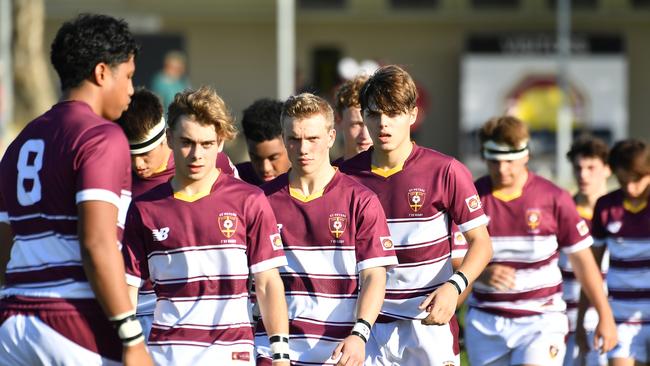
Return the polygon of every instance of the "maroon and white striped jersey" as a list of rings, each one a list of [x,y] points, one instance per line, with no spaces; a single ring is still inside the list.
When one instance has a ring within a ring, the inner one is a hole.
[[[55,105],[50,110],[27,125],[8,148],[0,164],[0,221],[10,223],[15,236],[10,259],[7,266],[3,296],[18,295],[36,297],[78,299],[95,297],[86,277],[82,264],[78,231],[78,219],[77,204],[86,201],[104,201],[115,205],[119,211],[116,230],[120,241],[127,209],[131,199],[131,170],[128,144],[126,138],[118,125],[102,118],[93,112],[89,105],[78,101],[67,101]]]
[[[578,307],[581,291],[581,285],[577,280],[568,257],[566,253],[560,252],[559,260],[558,264],[562,273],[563,285],[563,297],[567,308],[566,313],[569,320],[569,331],[572,332],[576,331]],[[586,331],[592,331],[596,329],[599,319],[596,309],[591,305],[585,313],[583,325]],[[608,252],[606,250],[600,264],[601,272],[604,279],[606,275],[609,262]],[[579,216],[584,219],[588,226],[591,228],[591,224],[592,216],[591,212],[585,212],[578,209]],[[603,245],[594,241],[593,247]]]
[[[493,245],[493,257],[490,264],[501,264],[515,268],[515,289],[502,291],[476,281],[468,305],[509,318],[550,312],[564,312],[566,307],[562,297],[562,276],[558,266],[559,248],[566,253],[572,253],[590,247],[593,241],[589,233],[588,224],[579,216],[569,193],[529,171],[528,178],[522,190],[521,194],[509,197],[494,193],[490,177],[486,176],[478,180],[476,184],[484,209],[490,220],[488,227]]]
[[[464,165],[449,156],[414,144],[411,153],[402,166],[387,172],[374,168],[371,163],[372,149],[343,162],[340,168],[342,172],[350,175],[377,194],[386,214],[399,265],[388,272],[385,301],[378,321],[389,321],[399,319],[422,319],[428,314],[417,308],[428,294],[447,281],[453,273],[451,262],[452,241],[450,236],[452,221],[456,222],[462,233],[488,223],[485,216],[470,173]]]
[[[306,198],[289,188],[288,174],[283,174],[263,187],[280,225],[288,265],[280,269],[285,288],[289,313],[291,360],[300,364],[336,364],[330,358],[338,343],[350,334],[356,320],[356,309],[359,292],[359,273],[365,269],[376,267],[390,267],[398,265],[384,212],[378,199],[374,193],[351,178],[337,171],[323,191]],[[262,328],[256,335],[257,350],[262,356],[270,359],[271,355],[267,337]]]
[[[159,168],[160,171],[147,178],[143,178],[134,173],[132,175],[132,196],[136,198],[159,185],[166,183],[174,176],[175,168],[173,153],[171,153],[164,167]],[[139,291],[137,308],[136,312],[138,316],[149,316],[153,315],[156,301],[155,293],[150,282],[146,281]],[[223,173],[237,177],[237,170],[232,163],[226,153],[220,152],[217,157],[216,165]]]
[[[170,183],[160,185],[136,199],[129,210],[123,248],[128,283],[139,288],[147,278],[152,281],[157,298],[152,328],[148,343],[155,359],[162,358],[171,364],[181,360],[185,363],[207,362],[208,359],[253,360],[253,330],[251,309],[247,285],[249,271],[255,274],[287,264],[273,211],[262,191],[231,176],[220,174],[210,192],[189,197],[178,193],[174,194]]]
[[[638,208],[630,207],[624,199],[624,193],[619,189],[600,198],[596,204],[593,220],[593,235],[596,242],[605,244],[610,254],[610,264],[607,276],[607,283],[610,303],[616,323],[650,323],[650,285],[647,280],[650,276],[650,205],[646,204]]]

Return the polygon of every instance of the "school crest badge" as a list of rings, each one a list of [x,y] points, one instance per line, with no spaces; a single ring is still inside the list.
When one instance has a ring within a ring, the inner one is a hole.
[[[417,188],[415,189],[409,189],[408,196],[409,206],[414,212],[418,212],[422,207],[424,203],[426,196],[426,192],[422,189]]]
[[[389,250],[393,249],[394,245],[394,244],[391,238],[389,237],[380,237],[380,241],[383,249],[385,250]]]
[[[339,239],[345,231],[347,224],[347,218],[345,214],[331,214],[329,218],[329,228],[330,232],[335,239]]]
[[[538,230],[541,220],[541,211],[538,209],[527,209],[526,214],[526,221],[528,226],[531,231],[535,231]]]
[[[279,233],[274,234],[270,235],[270,239],[272,246],[273,250],[278,250],[282,248],[283,248],[283,244],[281,236]]]
[[[227,238],[231,238],[235,233],[237,228],[238,220],[237,216],[235,214],[227,213],[221,213],[218,217],[219,228],[223,235]]]

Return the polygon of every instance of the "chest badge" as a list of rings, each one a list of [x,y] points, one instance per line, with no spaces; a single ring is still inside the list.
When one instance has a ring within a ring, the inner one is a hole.
[[[527,209],[526,212],[526,221],[528,226],[531,231],[538,231],[541,221],[541,210],[537,209]]]
[[[409,206],[413,212],[418,212],[422,207],[424,203],[426,197],[426,193],[423,189],[419,188],[415,188],[408,191],[408,196]]]
[[[347,226],[347,218],[345,214],[331,214],[329,218],[329,228],[330,232],[335,239],[340,239],[344,232]]]
[[[228,213],[221,213],[218,217],[219,228],[223,235],[227,238],[231,238],[235,234],[237,227],[238,219],[236,214]]]

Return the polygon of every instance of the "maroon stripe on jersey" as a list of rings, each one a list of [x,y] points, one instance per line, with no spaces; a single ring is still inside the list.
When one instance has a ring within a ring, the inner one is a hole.
[[[87,281],[85,273],[81,265],[71,265],[69,266],[64,266],[50,267],[43,269],[31,271],[13,272],[7,272],[5,275],[6,284],[10,285],[56,281],[67,279],[71,279],[84,282]]]
[[[407,264],[417,263],[421,263],[429,260],[436,259],[442,260],[448,258],[451,254],[451,248],[448,240],[443,240],[443,241],[430,245],[417,248],[412,248],[404,249],[396,248],[396,254],[400,267],[408,267]]]
[[[314,278],[306,275],[299,276],[283,273],[281,276],[283,281],[286,293],[290,294],[293,292],[308,292],[307,296],[313,296],[313,293],[335,295],[356,295],[358,282],[355,278],[329,279]]]
[[[650,290],[627,290],[613,289],[609,288],[608,293],[609,297],[616,300],[631,300],[650,299]]]
[[[387,289],[385,295],[385,299],[392,300],[404,300],[423,296],[427,296],[442,284],[437,285],[425,288],[417,289],[410,289],[401,291],[397,290]]]
[[[629,260],[611,259],[610,257],[610,267],[618,269],[631,269],[646,268],[650,268],[650,259],[638,260]]]
[[[473,307],[473,309],[496,315],[510,318],[537,315],[541,313],[527,310],[515,309],[506,309],[486,307]]]
[[[562,283],[554,286],[534,290],[515,293],[487,293],[478,291],[474,288],[474,295],[476,299],[482,302],[501,302],[505,301],[512,302],[523,300],[537,299],[547,297],[562,292]]]
[[[178,325],[173,328],[164,327],[154,323],[152,327],[148,343],[182,341],[188,341],[212,344],[216,342],[238,342],[244,340],[253,340],[253,328],[252,324],[239,326],[230,328],[216,329],[204,329],[184,328]]]
[[[121,361],[122,345],[117,334],[99,305],[94,299],[80,299],[76,300],[45,298],[34,298],[18,296],[12,296],[0,300],[0,324],[10,317],[17,315],[35,316],[67,339],[91,351],[113,360]]]
[[[354,324],[352,322],[348,323],[338,322],[328,322],[324,325],[322,320],[310,319],[301,319],[293,319],[289,321],[291,338],[300,337],[307,335],[312,336],[307,338],[313,338],[313,336],[321,337],[327,337],[341,340],[349,336]],[[257,322],[256,333],[266,333],[264,325],[262,320]]]
[[[72,235],[76,236],[78,234],[77,229],[77,219],[53,220],[39,217],[17,221],[11,220],[11,225],[14,235],[36,235],[41,232],[48,231],[53,231],[61,235]],[[71,216],[75,216],[76,214],[70,215]]]
[[[555,252],[554,254],[547,258],[539,261],[533,262],[508,261],[491,261],[491,264],[496,264],[503,265],[511,267],[515,269],[537,269],[545,266],[549,264],[553,261],[559,258],[559,253]]]
[[[163,298],[185,297],[208,296],[218,296],[239,295],[247,293],[247,279],[235,279],[222,278],[187,282],[180,282],[172,284],[166,284],[156,283],[155,288],[158,297]]]
[[[189,242],[175,243],[178,248],[171,249],[167,246],[164,246],[162,242],[154,241],[150,245],[151,250],[148,250],[148,259],[157,256],[167,256],[173,254],[178,254],[186,252],[213,251],[220,251],[226,249],[241,250],[245,252],[246,248],[245,244],[240,243],[224,244],[219,245],[209,244],[201,244]],[[208,246],[204,248],[203,245]]]

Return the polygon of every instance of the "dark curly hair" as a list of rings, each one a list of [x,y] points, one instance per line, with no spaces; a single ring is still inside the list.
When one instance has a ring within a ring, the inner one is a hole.
[[[138,46],[129,30],[127,23],[123,20],[104,15],[90,14],[80,14],[77,18],[62,25],[57,34],[51,46],[51,62],[59,76],[62,90],[67,90],[75,87],[92,74],[96,65],[103,62],[112,67],[129,60],[130,56],[137,56]]]
[[[243,111],[242,125],[244,134],[247,139],[258,143],[263,141],[272,140],[281,136],[282,132],[281,121],[281,116],[283,103],[279,101],[265,98],[257,100]]]
[[[162,104],[157,96],[152,92],[144,88],[138,88],[131,97],[131,101],[128,108],[116,122],[121,126],[128,140],[139,141],[146,137],[150,130],[154,128],[161,120],[163,113],[163,109]]]
[[[609,162],[611,169],[615,172],[618,170],[623,170],[640,176],[644,176],[650,174],[650,145],[641,140],[631,138],[617,142],[610,151]]]

